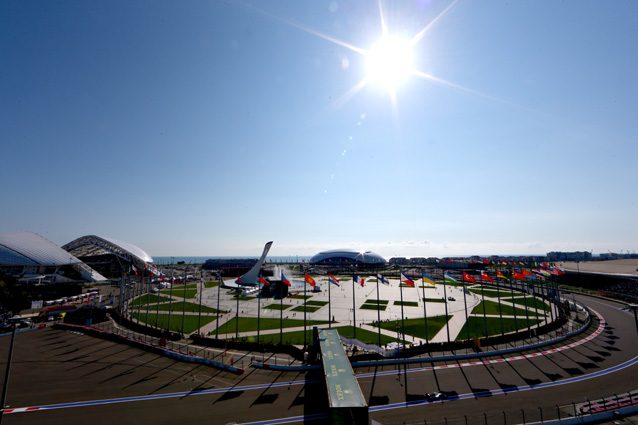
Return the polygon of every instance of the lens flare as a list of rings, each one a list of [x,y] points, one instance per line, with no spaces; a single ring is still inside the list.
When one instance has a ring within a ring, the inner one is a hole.
[[[366,52],[366,80],[371,83],[377,83],[391,90],[395,90],[398,86],[410,76],[414,74],[414,69],[412,47],[410,41],[393,36],[383,36]]]

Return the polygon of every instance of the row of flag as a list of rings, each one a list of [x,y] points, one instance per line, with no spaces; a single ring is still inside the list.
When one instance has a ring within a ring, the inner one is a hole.
[[[543,280],[547,277],[564,275],[564,271],[556,267],[549,268],[539,268],[531,270],[523,269],[519,271],[512,270],[512,278],[519,281],[532,280]],[[400,273],[400,283],[412,287],[416,286],[414,280],[408,276],[403,272]],[[462,271],[461,281],[465,283],[477,283],[477,277]],[[453,284],[457,284],[460,282],[449,273],[445,272],[443,277],[444,283]],[[316,280],[310,275],[304,272],[304,282],[312,287],[316,287]],[[427,274],[423,273],[421,277],[423,282],[433,285],[437,285],[433,277]],[[494,283],[494,279],[484,271],[480,272],[480,281]],[[365,278],[355,274],[353,277],[353,283],[364,287],[365,283]],[[328,274],[328,283],[340,287],[340,280],[332,274]],[[280,279],[282,283],[290,287],[292,282],[285,276],[284,271],[281,271]],[[389,280],[381,274],[377,274],[376,279],[381,283],[386,285],[390,284]],[[503,272],[496,270],[496,275],[497,279],[510,280]],[[270,282],[266,279],[260,276],[257,280],[264,285],[269,286]]]

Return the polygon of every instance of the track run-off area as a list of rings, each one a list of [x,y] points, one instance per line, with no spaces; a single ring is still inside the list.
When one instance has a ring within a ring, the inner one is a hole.
[[[119,424],[146,422],[167,423],[243,423],[264,424],[291,423],[325,418],[326,394],[321,373],[287,373],[251,369],[240,377],[201,366],[180,363],[133,348],[69,332],[45,330],[17,336],[4,423],[67,423],[77,420],[111,424],[115,418]],[[539,350],[472,361],[447,361],[421,367],[390,366],[354,370],[370,409],[370,418],[382,423],[471,423],[500,422],[515,423],[550,417],[567,405],[631,391],[638,381],[638,346],[633,316],[622,310],[622,304],[578,295],[576,301],[589,306],[596,318],[590,330],[559,345]],[[449,396],[444,402],[427,402],[424,393],[442,391]],[[9,338],[2,338],[0,357],[5,358]]]

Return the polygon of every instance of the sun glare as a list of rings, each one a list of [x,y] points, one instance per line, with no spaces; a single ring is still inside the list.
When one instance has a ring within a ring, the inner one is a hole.
[[[414,73],[412,49],[411,43],[407,40],[392,36],[383,36],[366,52],[366,80],[371,83],[379,84],[393,91],[404,81]]]

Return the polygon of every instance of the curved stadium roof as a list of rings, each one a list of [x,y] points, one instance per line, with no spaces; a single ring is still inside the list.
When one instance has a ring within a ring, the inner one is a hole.
[[[351,264],[374,265],[384,265],[387,261],[378,254],[371,251],[360,252],[360,251],[348,249],[339,249],[335,250],[324,251],[317,254],[310,259],[310,263],[319,265],[323,264],[327,265],[332,264]]]
[[[76,239],[64,245],[62,248],[78,257],[83,257],[112,254],[134,263],[153,263],[153,258],[141,248],[131,243],[94,235],[87,235]]]
[[[0,234],[0,265],[5,266],[57,266],[81,263],[80,260],[68,252],[41,236],[30,232],[18,232],[16,233],[6,233]]]

